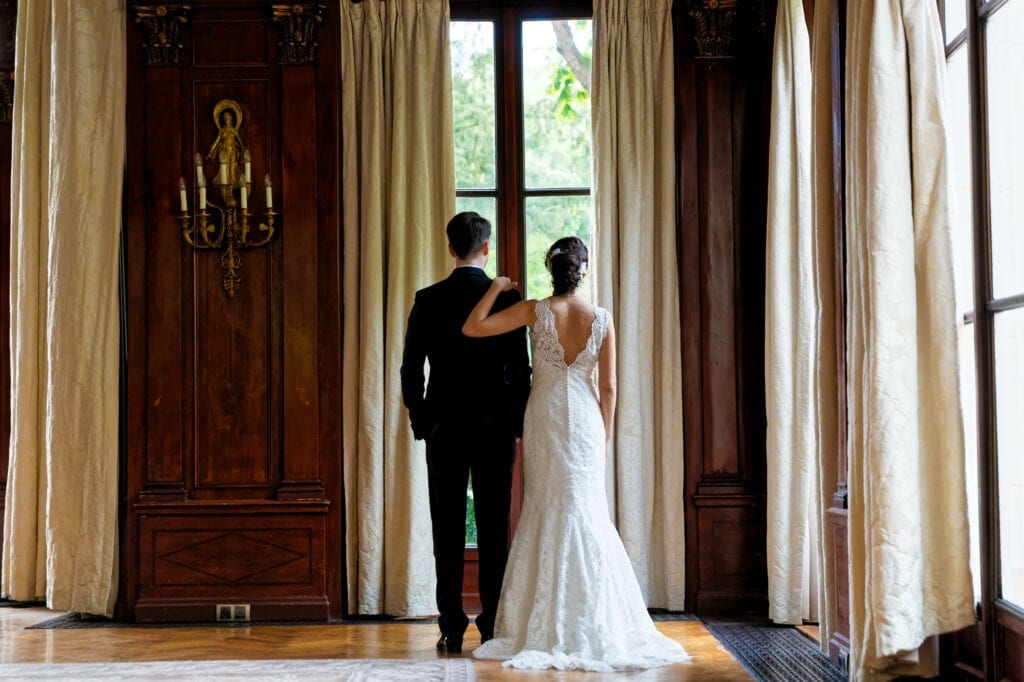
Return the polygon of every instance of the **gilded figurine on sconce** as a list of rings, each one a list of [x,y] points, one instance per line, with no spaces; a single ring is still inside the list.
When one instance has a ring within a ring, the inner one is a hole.
[[[184,239],[193,248],[203,250],[224,250],[220,259],[223,270],[222,284],[229,297],[233,298],[239,287],[241,261],[239,250],[257,248],[267,245],[274,235],[274,215],[271,177],[267,172],[264,183],[266,209],[262,212],[266,222],[258,224],[258,232],[254,238],[250,238],[249,209],[248,204],[251,191],[251,156],[242,139],[241,130],[244,120],[242,107],[233,100],[221,100],[214,108],[213,116],[218,128],[218,135],[210,147],[208,158],[217,160],[218,170],[213,182],[220,191],[221,206],[207,197],[207,181],[203,168],[203,156],[197,153],[195,157],[196,189],[198,209],[195,222],[188,213],[187,186],[184,178],[179,178],[179,192],[181,209],[180,220]]]

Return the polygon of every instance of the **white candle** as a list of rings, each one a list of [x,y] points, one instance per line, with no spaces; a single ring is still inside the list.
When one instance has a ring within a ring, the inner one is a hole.
[[[202,157],[198,152],[195,156],[195,165],[197,180],[197,182],[201,181],[203,176],[202,163]]]
[[[187,213],[188,208],[187,201],[187,196],[186,185],[183,177],[180,177],[178,185],[180,201],[180,205],[182,213]]]
[[[247,203],[247,187],[243,185],[240,189],[240,205],[242,210],[246,210],[248,208]]]
[[[228,178],[227,165],[226,161],[222,160],[220,162],[218,177],[218,184],[227,185],[228,183]]]
[[[244,152],[244,169],[245,183],[251,183],[251,154],[247,148]]]
[[[199,186],[199,210],[206,210],[206,186]]]
[[[265,190],[266,206],[269,210],[273,207],[272,192],[272,185],[270,175],[266,173],[265,180]]]

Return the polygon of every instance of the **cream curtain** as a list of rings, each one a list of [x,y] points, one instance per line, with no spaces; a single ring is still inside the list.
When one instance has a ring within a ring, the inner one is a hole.
[[[91,3],[36,0],[19,4],[17,19],[12,184],[11,310],[12,412],[1,593],[12,600],[44,599],[52,609],[111,615],[116,594],[119,377],[118,258],[125,137],[125,14],[122,0],[97,0]]]
[[[596,222],[593,255],[598,282],[598,303],[613,313],[618,341],[618,403],[615,434],[609,469],[609,486],[618,527],[648,605],[678,610],[684,609],[683,445],[679,297],[676,249],[673,40],[670,0],[595,0],[592,109],[594,137],[594,187]]]
[[[825,549],[832,545],[830,524],[822,511],[830,506],[837,487],[839,446],[846,434],[840,434],[838,425],[839,405],[838,353],[844,350],[836,344],[836,293],[835,188],[836,184],[834,154],[832,82],[839,74],[832,74],[833,26],[839,19],[831,14],[835,6],[830,2],[816,2],[811,46],[812,62],[812,147],[811,170],[813,210],[812,251],[814,260],[818,323],[817,351],[813,375],[818,385],[815,398],[816,438],[818,473],[816,501],[818,505],[820,570],[818,619],[821,651],[827,652],[834,626],[832,615],[836,589],[835,578],[834,553]]]
[[[850,614],[853,679],[887,679],[895,674],[936,674],[935,635],[973,623],[964,472],[964,453],[957,367],[957,347],[951,254],[943,41],[936,6],[931,0],[869,0],[848,4],[847,68],[848,336]]]
[[[342,0],[341,5],[342,41],[342,141],[344,270],[343,445],[349,611],[365,614],[422,615],[435,613],[433,560],[423,444],[414,440],[401,399],[399,371],[406,319],[416,290],[444,276],[447,256],[444,226],[454,211],[454,162],[450,84],[447,0]]]
[[[797,623],[818,618],[820,575],[820,530],[824,507],[818,490],[818,385],[816,370],[820,325],[815,262],[811,164],[812,154],[812,77],[809,39],[801,0],[784,0],[778,4],[774,47],[768,189],[765,368],[767,420],[767,552],[770,618],[777,623]]]

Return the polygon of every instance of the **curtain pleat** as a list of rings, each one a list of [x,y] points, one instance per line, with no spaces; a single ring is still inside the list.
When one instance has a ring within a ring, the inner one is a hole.
[[[399,371],[406,318],[416,290],[440,278],[446,269],[445,224],[454,211],[454,165],[448,33],[448,4],[446,0],[343,0],[341,7],[342,39],[342,114],[344,347],[342,408],[348,607],[353,613],[405,616],[435,614],[433,559],[423,443],[414,441],[401,399]]]
[[[851,679],[887,679],[896,674],[937,674],[936,635],[973,623],[962,427],[957,368],[957,346],[951,251],[946,120],[944,110],[945,59],[937,7],[930,0],[866,1],[848,4],[846,112],[848,163],[847,171],[849,488]]]
[[[119,378],[118,258],[125,138],[126,43],[124,5],[118,0],[76,3],[39,0],[19,4],[17,21],[12,171],[11,314],[12,420],[4,530],[2,594],[14,600],[45,599],[49,608],[110,616],[116,595]]]
[[[598,302],[614,316],[618,343],[618,404],[609,470],[609,492],[620,533],[649,606],[680,610],[684,608],[683,448],[680,319],[676,248],[673,38],[670,0],[598,0],[594,2],[593,98],[595,230],[593,257],[596,263]]]
[[[778,4],[774,48],[768,190],[765,368],[767,423],[767,552],[770,618],[777,623],[800,624],[805,618],[817,620],[820,530],[823,507],[818,488],[817,407],[818,382],[815,376],[820,328],[814,249],[814,232],[811,169],[812,143],[812,97],[810,45],[801,0],[786,0]]]
[[[839,431],[838,414],[839,379],[838,375],[839,349],[836,338],[837,309],[836,298],[837,257],[835,234],[835,188],[837,180],[835,166],[835,140],[833,134],[832,66],[834,6],[830,1],[815,4],[812,44],[812,144],[811,173],[813,206],[812,256],[814,260],[815,286],[818,320],[817,353],[813,370],[817,385],[815,405],[818,474],[816,500],[820,512],[830,507],[838,483],[838,456],[842,435]],[[835,581],[836,571],[830,525],[825,513],[819,513],[818,551],[820,579],[817,592],[820,649],[827,654],[834,626],[832,616],[836,587]]]

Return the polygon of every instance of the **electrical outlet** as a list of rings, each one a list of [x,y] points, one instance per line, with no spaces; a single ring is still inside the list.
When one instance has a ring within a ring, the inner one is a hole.
[[[250,604],[216,604],[216,620],[219,622],[242,622],[250,620]]]

